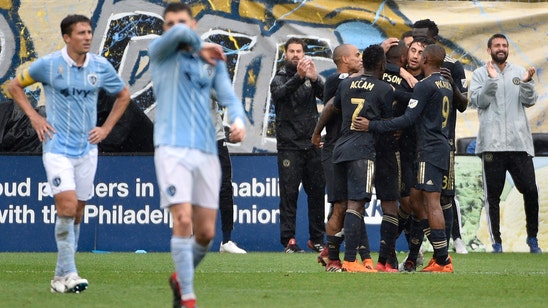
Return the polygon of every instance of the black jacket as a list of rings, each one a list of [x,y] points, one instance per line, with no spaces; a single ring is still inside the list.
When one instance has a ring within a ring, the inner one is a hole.
[[[318,118],[317,99],[323,99],[323,93],[324,83],[319,75],[316,82],[312,82],[307,78],[301,79],[294,69],[284,67],[277,72],[270,85],[272,102],[275,106],[276,120],[276,128],[277,150],[300,150],[312,148],[311,138]]]

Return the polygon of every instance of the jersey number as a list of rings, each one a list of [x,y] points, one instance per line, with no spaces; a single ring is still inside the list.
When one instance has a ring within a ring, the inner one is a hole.
[[[447,125],[448,120],[449,116],[450,108],[450,102],[448,97],[446,96],[443,97],[442,106],[442,115],[444,120],[443,120],[442,124],[442,128],[445,128]]]
[[[365,103],[365,99],[361,98],[351,98],[351,103],[355,105],[357,105],[353,113],[352,118],[352,123],[350,127],[351,130],[355,130],[354,124],[353,124],[355,119],[356,119],[360,112],[362,110]]]

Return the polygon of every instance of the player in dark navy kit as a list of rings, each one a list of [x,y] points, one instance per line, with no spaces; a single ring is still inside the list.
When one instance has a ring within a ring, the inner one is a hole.
[[[449,168],[444,175],[444,183],[441,195],[441,202],[446,222],[446,234],[448,242],[453,237],[454,249],[459,253],[467,253],[466,247],[462,241],[460,233],[460,225],[458,221],[458,209],[455,200],[454,156],[456,151],[455,134],[456,120],[457,110],[462,113],[466,110],[468,105],[467,90],[467,82],[463,66],[461,62],[447,55],[446,54],[443,65],[440,71],[443,76],[451,82],[454,90],[454,103],[451,108],[448,121],[449,131],[449,139],[451,147]],[[435,22],[429,19],[418,20],[414,23],[412,32],[414,38],[427,38],[432,39],[435,43],[438,39],[439,29]]]
[[[427,214],[430,229],[426,231],[428,238],[434,249],[434,257],[422,271],[427,272],[453,272],[453,266],[447,250],[447,241],[445,235],[445,223],[442,212],[440,198],[443,182],[443,173],[448,169],[450,146],[448,139],[448,119],[453,97],[453,89],[450,82],[441,75],[440,71],[446,51],[439,45],[430,45],[425,48],[422,56],[421,67],[426,77],[415,86],[415,90],[404,115],[387,121],[377,121],[370,118],[366,121],[368,130],[374,132],[384,132],[393,131],[416,124],[417,134],[417,182],[411,190],[411,200],[416,204],[423,205],[422,210]],[[416,209],[421,209],[419,205]]]
[[[364,71],[362,75],[345,79],[341,82],[334,101],[334,107],[341,110],[343,121],[341,128],[341,136],[337,141],[333,153],[335,180],[341,182],[346,185],[348,204],[344,220],[345,240],[345,248],[343,270],[350,272],[375,272],[376,270],[368,268],[356,260],[357,248],[360,241],[360,235],[364,230],[363,219],[365,203],[371,200],[374,176],[375,145],[375,135],[369,132],[359,131],[354,128],[352,121],[359,116],[374,119],[388,118],[392,116],[393,88],[380,80],[385,69],[386,59],[383,48],[379,45],[372,45],[365,49],[362,55]]]
[[[334,180],[333,171],[332,152],[336,142],[340,135],[342,118],[339,112],[328,119],[324,117],[320,116],[312,137],[312,143],[316,146],[322,148],[322,165],[324,169],[328,199],[332,206],[326,226],[327,248],[321,251],[318,257],[318,262],[326,267],[326,271],[333,272],[339,272],[342,268],[342,264],[339,258],[340,250],[340,246],[344,239],[342,230],[347,203],[346,202],[347,196],[344,192],[339,195],[334,194],[335,190],[341,192],[341,189],[335,189],[334,185],[341,184]],[[337,67],[337,72],[327,77],[324,86],[324,108],[328,110],[333,107],[333,100],[340,82],[352,74],[356,73],[362,69],[362,61],[360,52],[356,46],[349,44],[343,44],[336,47],[333,52],[333,60]],[[325,126],[326,134],[323,143],[321,143],[321,132]]]

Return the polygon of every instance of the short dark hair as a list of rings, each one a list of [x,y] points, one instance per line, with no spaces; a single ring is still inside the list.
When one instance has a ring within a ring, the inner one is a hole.
[[[374,44],[369,46],[363,51],[362,55],[362,59],[364,70],[371,71],[376,69],[378,65],[387,60],[383,48],[378,44]]]
[[[169,3],[168,3],[164,10],[163,16],[165,17],[166,13],[173,12],[173,13],[177,13],[183,11],[187,12],[189,15],[189,16],[193,17],[191,8],[190,7],[190,6],[184,3],[178,2],[171,2]]]
[[[411,42],[409,46],[413,45],[415,43],[419,43],[425,47],[432,44],[435,44],[435,41],[427,37],[417,37],[415,38],[414,38],[412,42]]]
[[[303,50],[304,51],[305,51],[307,46],[303,39],[295,37],[291,37],[285,42],[284,46],[284,50],[287,51],[289,45],[292,44],[299,44],[302,46]]]
[[[506,40],[508,43],[508,41],[507,37],[503,34],[499,33],[492,35],[489,39],[487,43],[487,47],[490,48],[493,40],[497,38],[500,38]]]
[[[403,40],[400,40],[397,45],[392,45],[386,53],[386,56],[387,60],[394,61],[401,57],[401,55],[405,55],[408,49],[408,48]]]
[[[409,31],[404,32],[401,36],[401,38],[402,40],[406,38],[407,37],[411,37],[413,36],[413,32],[409,30]]]
[[[432,37],[438,36],[439,32],[439,29],[436,23],[433,21],[429,19],[422,19],[424,20],[420,20],[416,21],[413,25],[413,28],[426,28],[430,29],[428,30]]]
[[[76,24],[81,22],[89,24],[91,27],[91,21],[88,17],[83,15],[73,14],[74,15],[69,15],[64,18],[61,22],[60,26],[62,35],[66,35],[65,34],[69,35],[72,33],[73,27]]]

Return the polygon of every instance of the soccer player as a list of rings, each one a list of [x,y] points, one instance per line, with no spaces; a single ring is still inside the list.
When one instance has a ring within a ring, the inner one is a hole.
[[[157,103],[156,118],[154,126],[155,164],[160,194],[161,208],[168,208],[173,217],[173,233],[171,239],[171,253],[176,271],[170,276],[170,283],[174,296],[173,307],[196,307],[196,296],[194,292],[194,271],[204,257],[215,234],[215,224],[218,207],[221,173],[217,151],[215,129],[211,112],[210,93],[213,88],[216,92],[219,104],[226,107],[231,121],[230,138],[233,142],[241,141],[245,135],[243,108],[235,94],[224,62],[225,56],[220,46],[202,43],[201,39],[194,31],[196,22],[188,5],[176,1],[167,5],[164,11],[163,34],[151,42],[148,50],[151,61],[151,74]]]
[[[393,87],[380,80],[385,69],[386,59],[383,48],[379,45],[371,45],[363,51],[362,59],[364,71],[360,76],[348,78],[341,82],[334,101],[334,107],[342,112],[341,136],[337,141],[333,151],[333,156],[335,181],[341,182],[347,194],[347,208],[344,220],[345,246],[343,270],[349,272],[376,272],[376,270],[356,261],[357,248],[360,242],[362,230],[365,205],[371,198],[375,168],[375,136],[371,133],[354,129],[353,120],[359,116],[377,119],[392,117]]]
[[[335,114],[328,119],[325,117],[330,111],[325,111],[320,117],[314,131],[311,142],[317,147],[322,149],[322,164],[325,175],[328,200],[332,205],[326,226],[327,246],[318,257],[318,262],[325,266],[326,271],[331,272],[340,272],[342,268],[342,264],[339,257],[340,251],[340,246],[344,239],[342,229],[344,222],[344,217],[347,206],[347,197],[345,192],[338,196],[334,193],[341,190],[334,187],[340,183],[334,180],[332,154],[333,148],[340,135],[342,118],[340,113]],[[340,82],[352,74],[359,72],[362,68],[362,60],[360,52],[356,46],[349,44],[341,44],[334,49],[333,54],[333,60],[337,68],[337,72],[327,77],[325,82],[324,91],[324,111],[333,108],[333,100]],[[326,134],[323,144],[321,142],[321,133],[325,126]]]
[[[324,248],[325,218],[325,181],[322,167],[320,150],[311,145],[310,137],[313,133],[318,114],[316,98],[323,99],[324,82],[317,71],[313,60],[305,56],[306,43],[301,39],[293,37],[285,42],[284,66],[277,72],[270,84],[270,90],[275,107],[276,119],[277,160],[278,165],[280,196],[280,242],[284,247],[284,253],[296,253],[305,252],[298,245],[295,239],[297,206],[299,190],[301,182],[307,196],[309,237],[307,244],[309,249],[319,252]]]
[[[124,112],[130,101],[129,91],[110,63],[104,58],[89,52],[92,39],[91,19],[81,15],[69,15],[63,19],[60,26],[63,39],[66,45],[63,49],[42,57],[37,60],[9,83],[9,92],[28,117],[40,140],[43,144],[43,161],[48,181],[55,201],[57,216],[55,223],[55,237],[58,253],[54,277],[51,281],[51,293],[81,292],[87,289],[89,281],[79,276],[75,262],[75,255],[80,232],[80,224],[86,203],[93,195],[93,185],[97,164],[98,153],[97,144],[105,139]],[[46,119],[39,115],[28,101],[23,88],[40,81],[44,88],[46,99]],[[103,125],[97,128],[97,99],[100,88],[117,97],[112,109]]]
[[[450,145],[449,143],[447,122],[453,97],[453,90],[450,82],[441,76],[440,70],[445,56],[445,50],[439,45],[430,45],[425,48],[422,56],[421,67],[426,77],[416,85],[411,99],[404,115],[393,119],[384,121],[366,120],[366,129],[373,132],[385,132],[397,130],[415,124],[417,131],[417,183],[411,190],[411,200],[419,205],[416,209],[424,211],[428,218],[429,228],[426,233],[434,249],[434,257],[422,271],[427,272],[453,272],[453,267],[451,259],[448,255],[445,231],[445,223],[442,212],[440,198],[444,171],[448,169]]]
[[[485,66],[475,69],[471,84],[471,103],[473,107],[477,108],[480,124],[475,152],[482,157],[485,200],[485,208],[488,215],[488,221],[494,254],[503,252],[500,228],[500,196],[503,190],[507,171],[511,176],[517,189],[523,196],[526,224],[527,242],[531,253],[542,253],[537,238],[539,219],[539,204],[538,191],[533,163],[534,149],[531,131],[525,109],[534,105],[538,98],[533,79],[536,69],[532,67],[526,68],[507,62],[509,51],[508,39],[502,34],[495,34],[487,41],[487,51],[491,58]]]
[[[456,151],[455,134],[457,109],[461,113],[466,110],[468,105],[467,90],[467,82],[463,66],[461,62],[453,58],[446,55],[443,65],[440,71],[443,76],[451,82],[454,92],[453,102],[448,118],[449,136],[449,140],[451,147],[449,168],[444,175],[444,182],[441,197],[441,202],[446,224],[446,232],[447,242],[453,236],[454,242],[454,246],[459,249],[459,253],[467,253],[465,246],[460,237],[460,229],[453,234],[453,230],[454,219],[458,217],[458,209],[455,200],[454,156]],[[439,29],[435,22],[429,19],[417,20],[413,25],[412,33],[414,38],[426,37],[437,43],[438,39]]]

